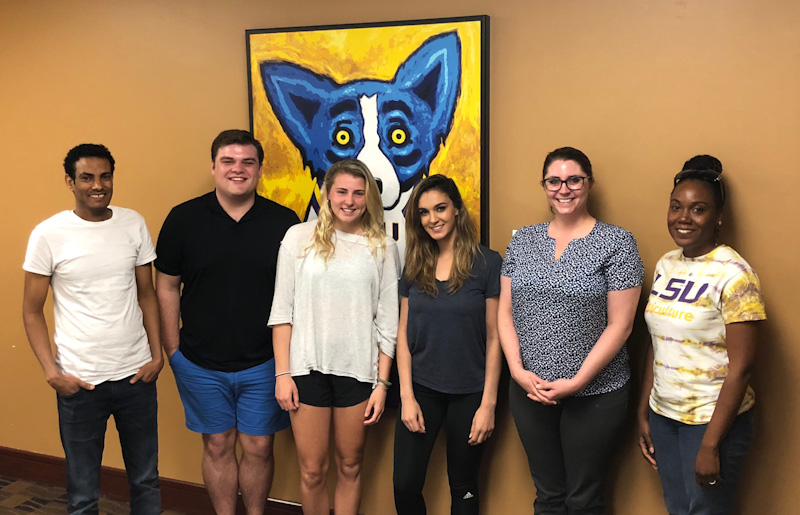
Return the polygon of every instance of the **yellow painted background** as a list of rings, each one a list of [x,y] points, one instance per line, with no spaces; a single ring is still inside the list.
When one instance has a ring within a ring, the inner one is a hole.
[[[800,409],[800,318],[797,314],[800,201],[800,3],[793,0],[464,0],[405,0],[401,2],[237,0],[42,1],[0,0],[0,154],[2,158],[0,288],[0,446],[63,457],[57,429],[55,398],[27,344],[21,321],[22,265],[27,239],[35,224],[75,203],[64,183],[61,163],[67,150],[79,142],[105,142],[117,160],[114,203],[142,212],[154,237],[172,206],[212,190],[209,146],[222,129],[249,127],[245,30],[253,29],[488,14],[491,18],[490,247],[503,252],[515,228],[550,218],[539,183],[544,155],[558,146],[572,145],[586,152],[593,162],[596,181],[590,205],[600,219],[623,226],[635,234],[646,269],[644,290],[648,291],[657,258],[675,246],[665,229],[670,179],[691,155],[711,152],[723,161],[729,194],[721,237],[751,263],[761,278],[769,319],[763,326],[754,381],[756,435],[744,471],[737,514],[778,515],[800,513]],[[496,430],[488,445],[481,476],[482,513],[490,515],[530,514],[535,489],[502,392]],[[164,477],[200,483],[200,438],[184,428],[183,414],[172,374],[166,368],[159,381],[160,471]],[[631,419],[607,490],[614,515],[665,514],[658,478],[639,453]],[[389,412],[370,432],[366,450],[362,514],[392,514],[391,470],[395,412]],[[299,500],[299,475],[290,432],[284,431],[275,440],[278,469],[272,495],[278,499]],[[430,515],[450,513],[442,441],[432,457],[425,490]],[[106,466],[124,466],[111,423],[104,458]],[[637,371],[645,338],[640,317],[629,345]]]
[[[303,218],[315,184],[303,163],[299,152],[283,131],[266,97],[259,66],[262,61],[279,61],[295,63],[318,74],[326,75],[339,84],[356,80],[370,79],[388,81],[392,79],[400,65],[431,36],[456,30],[461,42],[461,86],[450,131],[430,167],[431,174],[442,173],[454,179],[459,186],[465,203],[480,228],[480,136],[481,54],[480,23],[476,21],[467,22],[254,34],[250,35],[250,67],[253,109],[253,132],[265,148],[265,165],[259,188],[261,194],[293,209]]]

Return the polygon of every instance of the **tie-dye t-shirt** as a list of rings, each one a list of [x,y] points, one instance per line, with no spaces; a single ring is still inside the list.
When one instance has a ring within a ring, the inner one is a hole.
[[[727,375],[729,362],[726,344],[726,324],[738,322],[764,320],[766,316],[758,277],[747,262],[731,248],[722,244],[706,255],[695,258],[685,258],[681,249],[669,252],[660,259],[656,267],[654,283],[645,312],[645,319],[651,335],[654,351],[654,383],[649,403],[653,411],[668,418],[692,425],[708,423],[714,411],[721,387]],[[738,413],[745,412],[753,406],[755,394],[749,385]]]

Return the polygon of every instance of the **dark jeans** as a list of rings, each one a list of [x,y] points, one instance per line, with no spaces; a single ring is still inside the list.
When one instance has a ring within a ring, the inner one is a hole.
[[[753,435],[752,420],[752,410],[738,415],[722,442],[719,451],[721,481],[712,486],[701,486],[695,482],[695,462],[707,425],[689,425],[658,415],[651,410],[649,418],[653,445],[664,492],[665,503],[669,513],[673,515],[722,515],[732,513],[735,499],[738,477]]]
[[[478,474],[484,445],[469,446],[468,441],[474,415],[481,403],[482,392],[467,394],[445,394],[413,383],[415,397],[422,411],[426,433],[411,433],[401,421],[402,408],[398,409],[394,454],[394,485],[395,505],[399,515],[425,515],[426,509],[422,492],[433,447],[442,424],[446,424],[447,442],[447,468],[451,494],[451,514],[466,515],[477,515],[479,509]]]
[[[604,496],[605,480],[619,442],[625,418],[629,394],[629,384],[609,393],[580,397],[563,398],[560,404],[552,406],[543,405],[528,398],[524,390],[512,379],[510,383],[510,406],[520,438],[528,458],[530,471],[537,490],[537,497],[534,503],[534,511],[537,515],[606,514]]]
[[[130,378],[117,381],[109,381],[99,384],[92,390],[81,389],[75,394],[65,397],[57,394],[60,434],[66,458],[68,509],[69,514],[97,514],[100,489],[101,461],[108,418],[113,415],[120,439],[121,447],[130,485],[131,515],[160,514],[160,493],[158,479],[157,397],[155,382],[147,383],[140,381],[134,384],[129,383]]]

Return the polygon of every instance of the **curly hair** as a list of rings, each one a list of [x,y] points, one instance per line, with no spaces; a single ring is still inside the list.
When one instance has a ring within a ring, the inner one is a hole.
[[[108,148],[101,144],[93,144],[85,143],[76,146],[70,149],[64,160],[63,166],[66,174],[74,181],[76,172],[76,162],[83,158],[95,158],[106,159],[110,164],[110,170],[113,175],[115,168],[115,161]]]

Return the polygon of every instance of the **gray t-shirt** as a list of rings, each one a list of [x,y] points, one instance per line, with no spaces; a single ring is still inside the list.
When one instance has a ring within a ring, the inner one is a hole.
[[[355,379],[375,385],[378,373],[379,350],[393,358],[395,354],[399,304],[397,292],[399,257],[395,241],[387,235],[385,250],[374,252],[365,237],[336,230],[334,238],[335,250],[327,263],[310,247],[316,220],[292,226],[286,233],[279,250],[275,291],[268,325],[292,324],[289,358],[291,376],[307,375],[312,371]]]
[[[482,391],[484,386],[486,341],[486,299],[499,295],[501,258],[498,253],[482,245],[473,265],[472,277],[468,278],[460,290],[452,294],[448,293],[447,281],[437,281],[438,295],[434,297],[420,292],[417,283],[408,283],[403,272],[398,288],[400,295],[408,298],[408,316],[407,335],[409,350],[412,357],[412,381],[442,393],[463,394]]]

